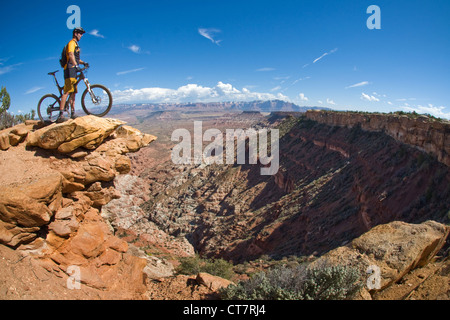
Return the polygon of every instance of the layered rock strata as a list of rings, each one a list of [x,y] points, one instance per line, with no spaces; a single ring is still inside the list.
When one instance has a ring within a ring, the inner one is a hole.
[[[99,210],[112,199],[120,198],[120,194],[112,185],[111,181],[118,175],[130,171],[130,160],[126,155],[150,144],[156,137],[142,133],[118,120],[88,116],[41,128],[37,124],[20,126],[20,130],[10,129],[7,135],[11,143],[11,133],[21,132],[20,142],[13,148],[9,147],[1,154],[0,170],[4,173],[0,190],[0,243],[15,249],[25,257],[32,256],[49,272],[64,278],[72,277],[75,269],[78,273],[80,283],[95,289],[111,292],[121,292],[121,297],[138,298],[146,291],[144,270],[147,266],[147,260],[135,256],[129,250],[127,242],[115,236],[109,226],[102,218]],[[8,170],[16,171],[11,175]]]
[[[332,126],[343,126],[351,128],[359,125],[363,130],[372,131],[382,131],[399,141],[416,147],[423,151],[430,153],[437,157],[438,161],[450,166],[450,122],[445,120],[438,120],[423,115],[415,117],[404,115],[385,114],[369,113],[324,111],[310,110],[305,113],[305,117],[314,121]]]

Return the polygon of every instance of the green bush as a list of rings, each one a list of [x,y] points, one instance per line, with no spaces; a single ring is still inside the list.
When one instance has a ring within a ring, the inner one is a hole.
[[[233,265],[229,262],[223,259],[202,259],[197,255],[193,257],[182,258],[179,265],[176,270],[179,274],[191,275],[201,273],[199,272],[204,272],[227,279],[231,279],[234,274],[233,269]]]
[[[302,265],[293,268],[279,267],[265,272],[257,273],[248,280],[239,282],[238,285],[229,287],[221,290],[221,298],[227,300],[342,300],[350,297],[360,289],[363,284],[359,282],[360,276],[359,270],[353,268],[342,266],[331,266],[323,264],[312,268]]]

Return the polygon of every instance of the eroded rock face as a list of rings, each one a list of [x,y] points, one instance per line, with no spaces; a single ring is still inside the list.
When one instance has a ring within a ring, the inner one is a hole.
[[[51,219],[60,207],[62,198],[62,177],[57,171],[52,174],[38,177],[30,184],[14,186],[4,186],[0,187],[0,243],[6,244],[10,246],[16,246],[23,242],[27,242],[37,237],[36,233],[43,226],[49,223]]]
[[[53,150],[56,149],[61,153],[69,153],[80,147],[91,150],[97,147],[118,127],[125,123],[116,119],[102,118],[91,116],[81,117],[58,124],[53,124],[33,132],[28,135],[27,146],[39,146],[40,148]]]
[[[14,127],[5,129],[0,131],[0,150],[8,150],[11,146],[15,146],[24,141],[30,131],[31,130],[40,128],[43,125],[39,121],[31,120],[27,120],[26,122],[15,126]]]
[[[393,138],[404,143],[414,146],[425,152],[429,152],[436,156],[439,161],[450,167],[450,122],[445,120],[439,121],[434,121],[426,116],[420,116],[416,118],[412,118],[405,115],[366,114],[346,112],[314,111],[306,111],[305,116],[309,119],[322,123],[334,126],[342,126],[353,127],[359,125],[363,130],[372,131],[384,131]]]
[[[427,265],[445,243],[450,230],[448,226],[432,221],[427,221],[421,224],[410,224],[398,221],[395,221],[390,223],[378,226],[352,241],[350,245],[337,248],[324,255],[314,262],[318,264],[324,261],[328,263],[334,264],[351,266],[359,268],[364,277],[364,282],[367,278],[366,274],[371,266],[379,267],[381,279],[379,288],[373,288],[377,290],[383,289],[396,282],[413,269]]]
[[[117,175],[130,171],[130,161],[126,154],[130,152],[134,152],[154,141],[156,137],[143,133],[117,120],[85,116],[59,124],[55,124],[39,129],[34,125],[21,125],[17,128],[13,128],[2,135],[8,138],[7,154],[1,157],[13,166],[15,157],[21,158],[20,167],[14,169],[22,171],[20,175],[9,174],[4,176],[0,190],[0,243],[15,248],[24,256],[32,256],[42,262],[46,269],[60,277],[67,278],[74,267],[78,268],[81,283],[97,290],[116,291],[121,297],[134,298],[145,292],[145,271],[148,261],[130,253],[126,241],[117,238],[100,214],[101,207],[113,199],[118,199],[120,194],[110,183]],[[8,170],[8,163],[2,163],[1,170]],[[27,171],[35,162],[39,168]],[[119,126],[124,126],[119,130],[115,131]],[[13,134],[20,138],[14,139]],[[24,149],[25,142],[28,149]]]

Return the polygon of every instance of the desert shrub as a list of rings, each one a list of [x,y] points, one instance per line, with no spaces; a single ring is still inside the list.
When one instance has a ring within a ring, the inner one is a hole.
[[[229,262],[223,259],[203,259],[197,255],[193,257],[188,257],[180,259],[180,264],[175,271],[180,274],[190,275],[197,274],[201,272],[204,272],[227,279],[231,279],[234,274],[233,269],[233,265]]]
[[[323,264],[312,268],[308,267],[303,264],[293,268],[279,267],[268,271],[255,274],[249,280],[240,282],[235,286],[231,286],[221,290],[221,298],[227,300],[335,300],[340,300],[345,299],[351,296],[359,290],[362,284],[359,282],[360,274],[357,269],[344,266],[334,266]]]
[[[202,260],[197,254],[193,257],[180,258],[180,265],[176,268],[176,272],[180,274],[190,275],[199,273],[201,270],[200,263],[201,265]]]

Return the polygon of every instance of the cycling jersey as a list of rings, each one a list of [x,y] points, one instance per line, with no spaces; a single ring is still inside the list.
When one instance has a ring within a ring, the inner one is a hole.
[[[77,65],[79,64],[80,60],[80,48],[76,40],[73,39],[68,43],[66,52],[67,58],[68,63],[66,65],[64,69],[64,76],[65,82],[64,89],[64,93],[73,92],[77,93],[77,72],[74,65],[71,62],[69,58],[69,53],[71,52],[74,54]]]
[[[68,43],[66,52],[67,58],[68,63],[66,65],[64,69],[71,68],[75,67],[74,66],[71,62],[69,58],[69,53],[71,52],[74,54],[77,64],[79,64],[80,58],[80,52],[81,50],[79,46],[78,47],[78,42],[74,39],[73,39]]]

